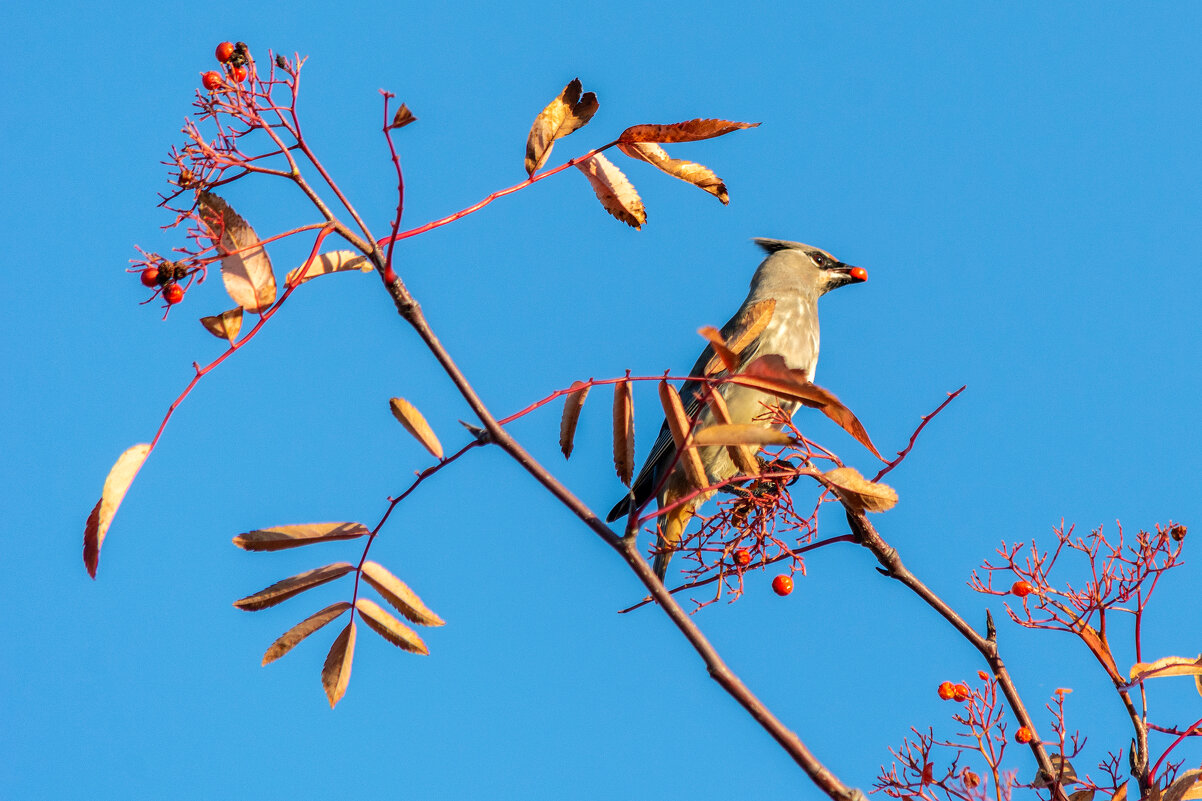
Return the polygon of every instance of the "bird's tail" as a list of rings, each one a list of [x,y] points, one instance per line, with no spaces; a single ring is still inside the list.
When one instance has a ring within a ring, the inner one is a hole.
[[[660,518],[658,528],[657,550],[653,563],[654,571],[662,583],[666,575],[666,571],[673,554],[682,540],[684,531],[694,514],[695,504],[689,503],[668,512]]]

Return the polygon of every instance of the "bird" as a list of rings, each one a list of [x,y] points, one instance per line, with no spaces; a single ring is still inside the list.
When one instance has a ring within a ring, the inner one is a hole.
[[[737,352],[737,374],[758,357],[779,354],[787,367],[804,370],[808,381],[814,381],[819,352],[818,298],[835,288],[867,280],[867,270],[843,263],[827,251],[798,242],[757,237],[751,240],[767,254],[753,275],[746,299],[720,333],[727,345],[749,339]],[[666,419],[628,494],[611,509],[606,521],[613,522],[646,503],[655,494],[659,510],[694,491],[680,462],[666,479],[664,473],[676,460],[676,446]],[[801,404],[742,385],[727,383],[717,386],[733,423],[749,423],[765,413],[766,406],[777,405],[790,417]],[[652,567],[662,582],[673,553],[696,509],[710,494],[702,494],[661,516],[657,528],[658,544]],[[710,484],[733,477],[740,472],[725,447],[711,446],[697,449]],[[697,430],[715,423],[714,413],[704,401],[701,382],[687,380],[680,389],[680,399],[689,418],[697,420]],[[715,357],[713,346],[707,346],[689,373],[701,377]],[[725,369],[709,372],[718,379],[729,374]]]

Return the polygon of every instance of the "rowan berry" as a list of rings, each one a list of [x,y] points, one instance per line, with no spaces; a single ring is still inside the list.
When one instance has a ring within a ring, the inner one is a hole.
[[[740,567],[746,567],[751,561],[751,555],[749,551],[743,547],[734,551],[733,558],[735,564]]]
[[[171,283],[164,287],[163,294],[164,300],[170,305],[178,304],[183,298],[185,293],[183,287],[176,283]]]
[[[1014,738],[1017,743],[1024,744],[1028,743],[1033,739],[1033,735],[1030,729],[1024,726],[1019,728],[1015,733]]]
[[[231,68],[230,72],[235,81],[240,82],[244,81],[248,75],[246,68],[241,66],[236,66]]]
[[[951,700],[954,696],[955,685],[949,681],[944,681],[939,686],[937,692],[940,699],[945,700]]]
[[[1013,584],[1010,592],[1017,597],[1023,598],[1030,594],[1034,591],[1034,587],[1029,583],[1025,581],[1018,581]]]
[[[203,74],[202,79],[202,84],[206,90],[214,91],[223,85],[223,80],[221,74],[215,71],[208,71]]]
[[[791,577],[787,575],[777,575],[772,582],[772,588],[775,593],[781,596],[789,595],[793,589],[793,581]]]
[[[159,275],[159,270],[154,267],[149,267],[141,272],[140,279],[143,286],[150,288],[157,287]]]
[[[235,51],[234,44],[230,42],[226,41],[221,43],[216,47],[215,56],[219,62],[224,63],[230,60]]]
[[[966,684],[961,683],[954,686],[953,691],[953,699],[958,702],[962,702],[966,700],[971,696],[971,692],[969,688]]]

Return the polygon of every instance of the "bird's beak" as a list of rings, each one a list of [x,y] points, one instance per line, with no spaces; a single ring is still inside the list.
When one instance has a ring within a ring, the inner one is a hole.
[[[839,275],[835,280],[836,286],[854,283],[860,283],[867,280],[867,273],[865,269],[861,267],[848,265],[841,262],[827,269]]]

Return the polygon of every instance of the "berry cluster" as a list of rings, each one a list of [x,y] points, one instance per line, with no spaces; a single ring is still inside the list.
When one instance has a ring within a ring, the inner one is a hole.
[[[201,79],[202,86],[209,91],[215,91],[224,87],[226,75],[238,83],[244,82],[248,75],[249,52],[247,46],[244,42],[232,43],[227,41],[219,44],[215,51],[215,57],[225,68],[225,74],[219,71],[211,70],[202,74]]]

